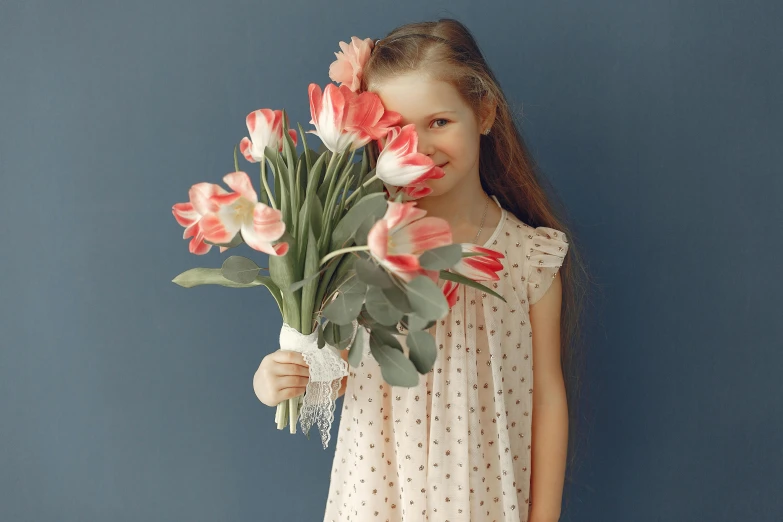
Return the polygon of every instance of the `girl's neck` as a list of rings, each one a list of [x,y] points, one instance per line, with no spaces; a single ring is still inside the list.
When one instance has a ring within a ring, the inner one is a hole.
[[[464,180],[448,192],[435,196],[431,195],[418,200],[417,207],[427,211],[427,215],[441,218],[447,221],[451,226],[454,243],[472,243],[483,244],[491,235],[500,220],[501,212],[495,201],[483,190],[479,178],[475,176]],[[481,232],[477,240],[476,235],[481,227]],[[481,226],[482,216],[484,216],[483,228]]]

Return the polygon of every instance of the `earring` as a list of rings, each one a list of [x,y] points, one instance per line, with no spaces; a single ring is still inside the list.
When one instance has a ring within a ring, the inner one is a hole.
[[[483,133],[484,135],[488,135],[490,131],[490,128],[487,128]]]

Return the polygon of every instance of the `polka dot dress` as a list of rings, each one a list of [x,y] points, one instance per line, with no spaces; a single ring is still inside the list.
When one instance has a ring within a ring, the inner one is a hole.
[[[532,228],[501,207],[501,220],[484,246],[504,253],[499,281],[482,283],[504,296],[508,303],[475,289],[460,284],[457,302],[446,317],[431,328],[439,352],[432,371],[420,376],[417,387],[392,387],[385,382],[366,342],[359,368],[350,367],[339,426],[324,522],[504,521],[527,522],[530,486],[533,373],[532,335],[528,307],[543,296],[561,266],[569,245],[563,232],[547,227]],[[407,356],[408,349],[401,334],[399,338]]]

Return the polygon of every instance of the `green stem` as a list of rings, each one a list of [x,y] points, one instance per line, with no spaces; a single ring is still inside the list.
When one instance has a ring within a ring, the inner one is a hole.
[[[361,188],[364,188],[378,178],[377,172],[375,175],[374,175],[365,182],[362,184]],[[346,198],[345,202],[346,204],[350,202],[353,198],[359,194],[359,189],[357,188],[353,193]]]
[[[359,246],[348,247],[341,249],[336,250],[328,254],[319,261],[319,267],[323,265],[327,261],[332,258],[345,253],[357,251],[369,251],[370,247],[366,245],[357,245]]]
[[[263,158],[261,164],[261,180],[264,187],[268,196],[272,208],[277,209],[275,201],[268,184],[266,173],[266,158]]]

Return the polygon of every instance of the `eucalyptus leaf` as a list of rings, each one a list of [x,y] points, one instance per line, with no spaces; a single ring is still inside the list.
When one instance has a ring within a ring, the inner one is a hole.
[[[419,259],[420,265],[427,270],[439,270],[451,268],[460,261],[462,249],[461,244],[451,244],[428,250],[422,253]]]
[[[413,387],[417,385],[419,381],[419,375],[413,363],[401,352],[385,345],[373,345],[371,342],[370,349],[372,354],[380,366],[382,375],[385,381],[392,386]]]
[[[406,344],[409,349],[409,358],[420,374],[425,374],[431,370],[436,359],[437,353],[435,341],[430,332],[418,330],[410,332],[406,338]]]
[[[394,285],[390,275],[380,266],[371,261],[363,259],[358,259],[354,261],[354,266],[358,278],[369,285],[377,286],[383,288],[388,288]]]
[[[338,341],[339,332],[338,331],[338,325],[328,320],[322,330],[324,338],[326,342],[332,345],[336,345]]]
[[[265,286],[272,294],[282,313],[282,299],[280,290],[270,277],[260,275],[256,276],[252,282],[244,284],[235,282],[227,279],[222,275],[222,269],[216,268],[192,268],[180,274],[171,281],[184,288],[191,288],[197,286],[211,284],[232,288],[249,288],[259,286]]]
[[[403,312],[397,309],[386,296],[381,288],[377,286],[372,286],[367,289],[365,305],[368,311],[373,318],[381,324],[390,326],[395,325],[402,319]]]
[[[407,314],[406,317],[406,321],[407,329],[410,331],[426,330],[432,327],[437,321],[433,320],[429,321],[425,320],[414,314]]]
[[[395,335],[395,334],[376,323],[370,330],[370,344],[382,345],[386,345],[403,353],[402,345],[399,340]]]
[[[408,313],[413,310],[406,294],[398,285],[394,284],[390,287],[381,289],[382,290],[393,306],[404,313]]]
[[[229,256],[223,263],[221,268],[223,277],[237,283],[246,284],[251,282],[256,278],[261,268],[251,260],[242,256]]]
[[[365,295],[367,291],[367,284],[362,281],[354,276],[349,279],[343,284],[340,287],[340,291],[345,294],[354,294]]]
[[[448,313],[449,309],[448,303],[441,289],[431,280],[427,276],[419,275],[407,284],[407,296],[416,315],[426,320],[436,320],[442,318]]]
[[[361,310],[364,299],[364,295],[348,294],[340,294],[324,308],[323,314],[327,319],[337,324],[349,324],[355,319]]]
[[[348,356],[348,362],[351,367],[357,368],[361,361],[363,354],[366,332],[363,327],[359,327],[351,345]]]
[[[353,341],[354,333],[354,320],[350,324],[346,325],[338,325],[338,339],[335,345],[338,349],[345,349],[349,348]]]
[[[449,271],[441,270],[439,274],[440,279],[449,280],[469,286],[478,289],[496,297],[497,297],[505,302],[507,302],[505,298],[493,290],[467,277]]]

